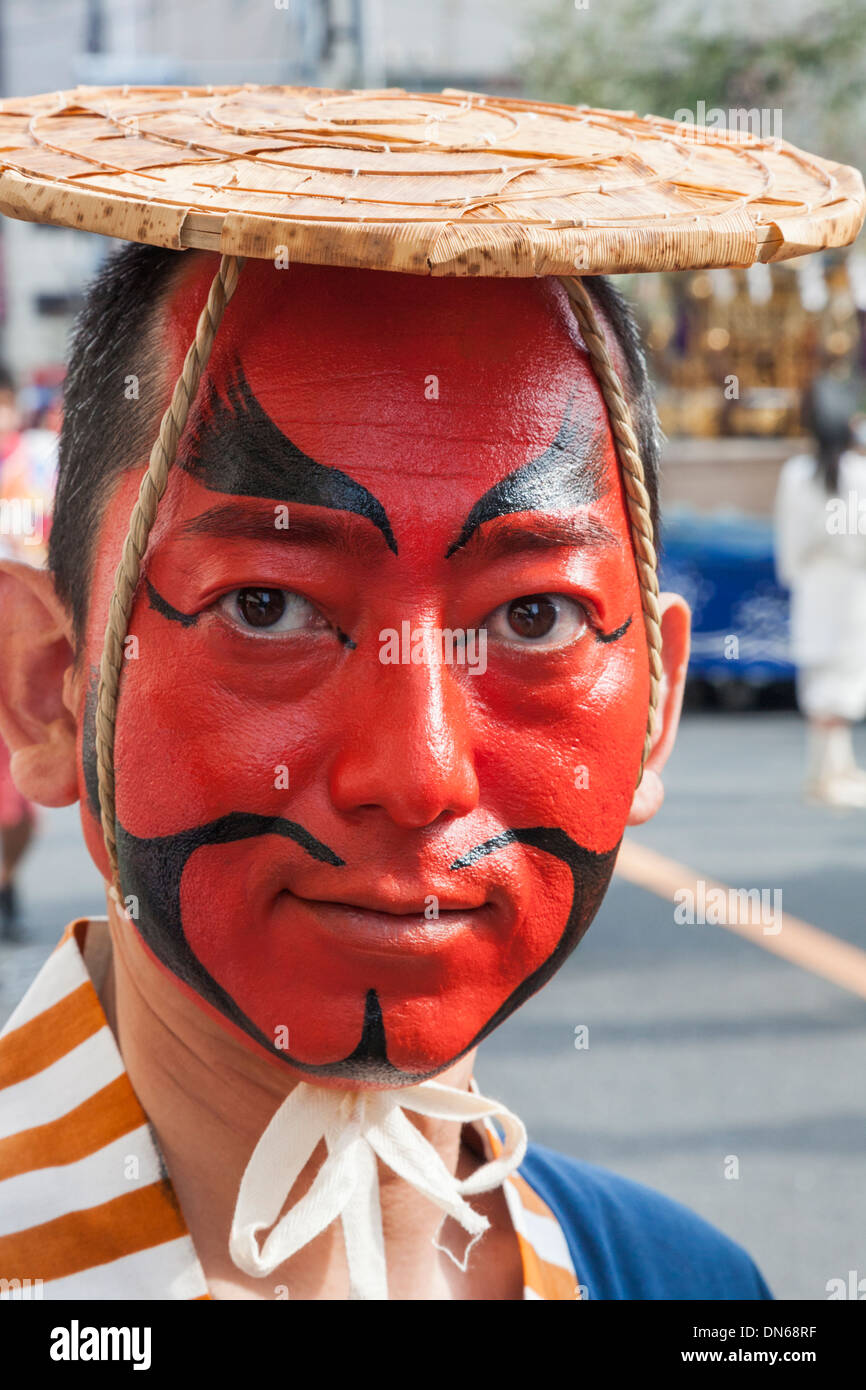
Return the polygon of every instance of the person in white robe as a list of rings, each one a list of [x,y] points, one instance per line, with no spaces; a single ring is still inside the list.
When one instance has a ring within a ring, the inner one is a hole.
[[[840,807],[866,808],[866,773],[856,764],[851,726],[866,716],[866,423],[866,418],[852,414],[853,395],[850,383],[827,374],[817,379],[811,394],[808,413],[814,436],[814,449],[789,459],[781,471],[775,506],[777,578],[791,591],[791,654],[797,669],[797,699],[809,726],[806,789],[808,800]]]

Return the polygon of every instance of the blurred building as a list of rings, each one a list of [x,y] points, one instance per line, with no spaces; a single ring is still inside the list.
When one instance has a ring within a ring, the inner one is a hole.
[[[183,0],[41,0],[38,15],[27,0],[0,0],[0,91],[12,96],[89,84],[305,83],[328,86],[394,86],[433,91],[446,86],[520,95],[520,80],[545,0]],[[866,272],[856,254],[834,260],[814,256],[790,267],[630,277],[625,288],[641,309],[658,386],[663,426],[671,442],[666,455],[666,501],[713,507],[720,462],[724,462],[729,502],[754,515],[769,513],[778,469],[801,430],[801,393],[824,352],[862,357]],[[100,236],[0,219],[0,352],[25,384],[58,369],[66,356],[68,333],[84,284],[112,244]]]
[[[510,94],[520,90],[514,76],[524,55],[523,30],[537,0],[183,0],[39,0],[38,12],[30,0],[0,0],[0,91],[4,97],[67,89],[76,85],[290,83],[332,86],[401,86],[425,90],[454,86]],[[83,286],[111,245],[99,236],[1,219],[0,232],[0,353],[24,382],[38,369],[58,366],[65,358],[68,333]]]

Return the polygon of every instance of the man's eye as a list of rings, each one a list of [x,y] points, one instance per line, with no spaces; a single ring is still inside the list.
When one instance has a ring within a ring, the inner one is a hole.
[[[216,605],[222,613],[238,626],[276,634],[307,630],[321,630],[329,628],[330,624],[309,600],[291,591],[266,587],[250,587],[236,590],[223,596]]]
[[[587,613],[580,603],[563,595],[537,594],[522,596],[502,605],[491,614],[484,624],[491,637],[520,645],[551,648],[566,645],[578,639],[589,627]]]

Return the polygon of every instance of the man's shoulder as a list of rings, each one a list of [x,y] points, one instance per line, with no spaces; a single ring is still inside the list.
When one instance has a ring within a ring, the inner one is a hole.
[[[570,1158],[539,1146],[530,1145],[520,1173],[555,1214],[566,1239],[579,1281],[591,1299],[644,1300],[759,1300],[773,1297],[755,1264],[743,1248],[682,1204],[639,1183],[592,1164]]]
[[[108,927],[97,918],[71,925],[0,1034],[0,1274],[12,1287],[17,1279],[27,1289],[37,1276],[40,1297],[55,1299],[200,1299],[208,1296],[204,1275],[144,1113],[135,1094],[99,1000],[96,985],[103,967]]]
[[[63,1128],[61,1118],[84,1105],[123,1074],[123,1066],[85,962],[76,932],[77,922],[68,927],[0,1032],[0,1142],[11,1141],[18,1169],[27,1166],[25,1160],[32,1156],[34,1166],[44,1167],[46,1158],[52,1156],[51,1145]],[[0,1147],[0,1180],[6,1176],[6,1151]],[[81,1125],[76,1126],[76,1137],[82,1140]]]

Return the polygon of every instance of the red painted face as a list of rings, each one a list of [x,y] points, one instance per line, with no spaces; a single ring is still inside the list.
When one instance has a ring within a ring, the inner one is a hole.
[[[635,788],[648,708],[647,656],[629,530],[605,406],[560,286],[549,281],[449,280],[248,262],[217,338],[206,380],[158,516],[129,629],[135,639],[124,667],[115,748],[121,879],[146,945],[185,988],[281,1061],[336,1084],[399,1085],[441,1072],[546,980],[585,931],[604,893]],[[125,475],[106,511],[91,604],[88,659],[97,666],[111,582],[141,474]],[[204,255],[184,271],[165,318],[172,379],[179,369],[216,265]],[[108,872],[92,805],[84,820],[94,858]]]

